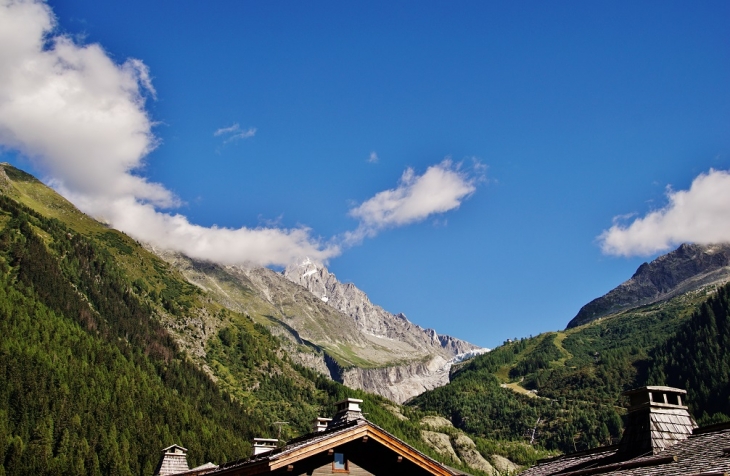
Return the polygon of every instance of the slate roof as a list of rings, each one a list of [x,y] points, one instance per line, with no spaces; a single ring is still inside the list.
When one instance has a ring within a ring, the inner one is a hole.
[[[717,476],[730,474],[730,422],[697,429],[687,439],[679,441],[655,455],[652,451],[646,454],[627,458],[621,454],[616,446],[596,449],[590,452],[583,452],[542,461],[524,472],[520,476],[545,476],[549,475],[574,476],[596,474],[609,474],[619,476],[676,476],[680,475],[705,476]]]

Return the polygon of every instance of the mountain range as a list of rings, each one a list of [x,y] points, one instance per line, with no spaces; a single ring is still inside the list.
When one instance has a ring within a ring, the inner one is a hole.
[[[250,316],[284,339],[287,352],[297,362],[348,386],[378,394],[399,403],[430,389],[447,384],[452,363],[487,350],[466,342],[411,323],[403,314],[394,315],[371,303],[365,294],[352,284],[342,284],[323,266],[307,260],[289,267],[282,273],[261,267],[245,266],[224,266],[192,259],[175,252],[148,246],[150,250],[169,263],[219,304]]]
[[[248,454],[251,438],[274,435],[274,422],[287,421],[281,437],[289,438],[306,432],[311,418],[331,413],[334,401],[348,395],[363,399],[367,418],[426,453],[475,474],[489,474],[494,467],[512,472],[514,464],[531,465],[537,458],[614,441],[622,430],[622,390],[651,383],[689,387],[689,404],[700,424],[730,419],[730,358],[725,351],[730,341],[730,244],[685,245],[640,267],[632,278],[582,308],[566,329],[508,342],[488,352],[464,341],[423,328],[370,302],[366,294],[351,283],[342,283],[320,263],[304,259],[279,272],[255,266],[223,266],[143,244],[87,216],[35,178],[5,163],[0,166],[0,425],[0,474],[150,474],[158,451],[174,441],[188,446],[190,463],[221,462]]]

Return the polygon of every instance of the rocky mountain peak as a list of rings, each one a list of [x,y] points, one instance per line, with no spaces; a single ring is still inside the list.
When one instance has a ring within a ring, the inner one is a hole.
[[[570,328],[590,322],[603,316],[640,306],[664,301],[680,294],[696,290],[706,286],[723,284],[730,281],[730,243],[706,244],[683,244],[673,251],[641,265],[631,278],[605,295],[586,304],[570,322],[567,327]]]
[[[329,272],[325,266],[306,258],[300,263],[288,266],[283,272],[284,276],[291,281],[304,287],[332,307],[352,318],[364,333],[374,336],[403,342],[429,353],[434,353],[448,359],[479,348],[469,343],[449,336],[442,336],[432,329],[425,329],[409,321],[403,313],[393,314],[371,303],[366,293],[351,283],[340,283],[334,274]]]

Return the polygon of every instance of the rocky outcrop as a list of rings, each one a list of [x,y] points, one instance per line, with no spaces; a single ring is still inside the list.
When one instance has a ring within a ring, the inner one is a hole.
[[[488,461],[478,450],[474,441],[462,432],[454,427],[451,421],[440,416],[426,416],[421,419],[420,424],[426,428],[420,432],[424,442],[441,455],[448,457],[457,462],[489,474],[496,474],[507,475],[516,474],[521,467],[509,459],[497,454],[491,454]]]
[[[458,433],[457,435],[453,440],[453,446],[456,452],[464,463],[470,467],[490,474],[494,474],[494,467],[478,451],[474,442],[469,437],[462,433]]]
[[[445,456],[460,464],[462,463],[461,461],[452,447],[449,435],[442,433],[426,430],[422,430],[421,434],[423,441],[438,453],[443,456]]]
[[[730,243],[709,245],[683,244],[676,250],[662,256],[649,263],[642,264],[631,278],[605,295],[586,304],[569,323],[567,328],[577,327],[607,315],[642,306],[668,300],[681,294],[701,289],[708,286],[717,286],[730,281]]]
[[[516,474],[521,467],[510,460],[500,455],[492,454],[491,459],[493,465],[500,474]]]
[[[421,419],[420,424],[423,426],[431,428],[437,430],[447,428],[454,428],[453,423],[449,420],[443,417],[439,416],[426,416]]]
[[[398,403],[403,403],[407,400],[424,392],[445,385],[449,382],[450,363],[437,354],[425,362],[416,362],[378,368],[349,368],[342,373],[340,381],[348,387],[362,389],[379,394]]]

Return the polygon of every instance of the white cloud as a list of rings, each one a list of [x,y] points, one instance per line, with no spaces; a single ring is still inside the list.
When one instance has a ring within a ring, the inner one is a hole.
[[[460,164],[454,164],[448,159],[440,163],[429,167],[423,175],[418,176],[412,168],[408,168],[403,174],[397,188],[380,192],[348,212],[351,216],[360,220],[360,225],[356,231],[347,234],[345,241],[350,244],[359,242],[366,236],[374,236],[382,229],[401,226],[421,221],[432,215],[443,213],[458,208],[462,202],[476,190],[476,184],[482,177],[461,170]],[[480,163],[475,162],[475,171],[483,171]]]
[[[652,212],[641,218],[637,218],[628,226],[617,223],[600,235],[599,239],[603,253],[624,256],[648,255],[667,250],[684,242],[691,242],[704,244],[730,241],[730,171],[711,170],[707,173],[701,174],[693,180],[689,190],[674,191],[668,188],[667,194],[668,204],[663,208]]]
[[[153,123],[145,108],[145,94],[156,96],[148,69],[141,60],[131,59],[117,65],[98,44],[85,45],[76,43],[70,37],[54,33],[55,19],[49,7],[38,0],[0,0],[0,146],[19,151],[52,177],[51,183],[85,212],[107,219],[112,225],[139,239],[177,250],[198,258],[227,263],[285,264],[306,255],[322,261],[340,252],[336,245],[325,246],[311,237],[308,229],[254,228],[206,228],[192,224],[183,216],[159,212],[157,208],[178,206],[180,201],[169,190],[138,175],[146,155],[156,147],[157,141],[152,131]],[[241,130],[236,124],[226,141],[254,136],[256,128]]]
[[[213,135],[216,137],[221,135],[234,133],[240,130],[240,127],[238,123],[234,123],[232,126],[221,128],[215,131]]]
[[[239,123],[234,123],[232,126],[221,128],[215,131],[213,135],[216,137],[221,136],[227,136],[225,140],[224,139],[224,144],[228,143],[232,141],[249,138],[255,136],[257,129],[252,127],[245,130],[241,129]]]
[[[377,163],[379,162],[379,158],[376,152],[374,152],[374,151],[370,153],[368,160],[369,163]]]

